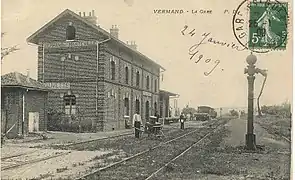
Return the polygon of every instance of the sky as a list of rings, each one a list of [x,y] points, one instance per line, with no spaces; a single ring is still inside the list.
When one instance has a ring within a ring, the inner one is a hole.
[[[160,88],[179,94],[178,105],[181,109],[188,104],[192,107],[196,107],[200,105],[209,105],[213,107],[247,107],[247,79],[243,69],[247,67],[246,58],[251,52],[247,50],[240,51],[208,43],[200,45],[198,54],[195,58],[203,54],[203,59],[196,64],[194,60],[190,60],[189,49],[195,44],[201,42],[203,33],[210,33],[209,37],[219,41],[240,45],[234,36],[232,28],[232,13],[225,13],[225,9],[231,12],[243,1],[231,0],[223,0],[184,0],[180,1],[162,0],[85,0],[81,1],[65,0],[2,0],[2,32],[6,33],[2,40],[2,47],[17,45],[21,49],[8,56],[2,61],[1,74],[17,71],[26,74],[28,68],[31,77],[37,79],[37,46],[26,43],[26,38],[32,34],[63,11],[69,9],[76,13],[95,11],[100,27],[108,31],[112,25],[117,25],[119,29],[119,38],[123,41],[135,41],[139,51],[163,66],[166,70],[160,83]],[[287,100],[292,101],[292,43],[289,39],[286,50],[278,50],[263,54],[255,54],[258,59],[256,64],[259,68],[268,70],[268,76],[261,99],[261,105],[268,105],[279,104]],[[182,14],[158,14],[153,11],[163,9],[182,9],[190,11]],[[255,81],[255,93],[253,97],[257,98],[263,81],[263,76],[257,74]],[[189,26],[186,31],[194,29],[195,36],[182,35],[182,31],[185,25]],[[212,10],[211,14],[190,13],[193,10]],[[208,77],[203,74],[212,69],[216,60],[221,61]],[[291,23],[287,30],[292,31]],[[208,64],[205,59],[212,59]],[[292,38],[290,33],[288,39]]]

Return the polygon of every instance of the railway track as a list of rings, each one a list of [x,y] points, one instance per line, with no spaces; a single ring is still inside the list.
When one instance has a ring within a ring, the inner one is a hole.
[[[100,138],[94,139],[83,141],[71,143],[61,145],[57,145],[55,146],[69,147],[77,145],[85,144],[97,141],[100,141],[108,139],[112,139],[125,136],[130,136],[134,134],[133,132],[129,132],[131,133],[126,133],[118,135],[107,137]]]
[[[197,129],[182,135],[159,144],[146,150],[111,164],[104,167],[99,168],[94,171],[76,178],[80,180],[93,179],[108,179],[108,180],[121,178],[119,179],[151,179],[155,175],[166,167],[171,163],[180,157],[187,152],[193,147],[201,143],[209,136],[218,130],[218,128],[224,125],[228,121],[218,121],[203,128]],[[142,173],[140,174],[134,172],[134,169]],[[161,148],[160,152],[155,151]],[[113,175],[116,174],[116,176]]]
[[[28,161],[18,162],[17,163],[17,164],[8,165],[8,166],[1,167],[1,171],[3,171],[17,168],[22,166],[36,163],[48,160],[54,158],[61,156],[67,155],[68,154],[72,152],[62,152],[64,153],[60,153],[44,157],[40,158],[33,159]],[[18,157],[20,156],[16,156],[14,157]],[[22,154],[25,155],[27,154]],[[12,156],[11,158],[13,158]]]
[[[269,133],[274,135],[280,138],[285,140],[286,142],[291,143],[291,139],[285,136],[280,133],[279,133],[273,129],[269,127],[267,127],[261,123],[256,122],[259,124],[259,125]]]

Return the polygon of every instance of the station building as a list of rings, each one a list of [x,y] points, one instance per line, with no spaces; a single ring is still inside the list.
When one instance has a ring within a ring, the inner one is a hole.
[[[119,30],[117,26],[113,25],[109,32],[101,28],[97,23],[97,18],[92,10],[89,14],[81,13],[77,14],[67,9],[42,27],[28,38],[27,41],[38,46],[38,81],[43,82],[52,89],[48,97],[48,104],[50,108],[63,112],[65,118],[70,122],[74,119],[80,119],[80,124],[91,124],[93,131],[105,131],[125,128],[125,119],[131,120],[134,114],[137,113],[141,115],[143,123],[149,120],[149,117],[160,110],[159,100],[160,72],[165,69],[149,58],[138,51],[135,42],[125,43],[119,39]]]

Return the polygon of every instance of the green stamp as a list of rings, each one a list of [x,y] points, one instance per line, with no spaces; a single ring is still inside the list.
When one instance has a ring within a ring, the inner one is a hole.
[[[250,2],[250,8],[249,31],[249,36],[248,49],[286,49],[287,37],[287,33],[288,11],[288,5],[285,1],[284,3],[278,2]]]

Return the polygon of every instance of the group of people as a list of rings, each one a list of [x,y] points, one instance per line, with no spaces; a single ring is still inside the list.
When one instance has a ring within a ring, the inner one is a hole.
[[[142,122],[141,117],[140,115],[136,113],[135,115],[134,113],[133,120],[132,124],[135,130],[135,137],[138,138],[139,138],[140,134],[142,130],[141,131],[141,126]],[[186,118],[185,117],[183,113],[182,112],[179,119],[180,125],[180,129],[184,129],[184,123]],[[160,117],[158,113],[155,113],[154,117],[155,115],[156,119],[155,117],[155,122],[151,122],[151,124],[154,124],[159,122],[159,119]]]

